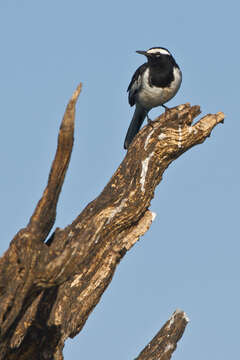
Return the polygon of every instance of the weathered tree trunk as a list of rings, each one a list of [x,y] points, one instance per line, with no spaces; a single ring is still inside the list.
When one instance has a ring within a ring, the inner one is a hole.
[[[72,224],[63,229],[57,228],[51,237],[46,241],[55,220],[58,199],[70,159],[73,144],[75,109],[75,105],[81,89],[80,84],[68,104],[59,132],[57,152],[51,168],[47,186],[26,228],[20,230],[13,239],[9,248],[0,260],[0,359],[63,359],[62,352],[65,340],[78,334],[84,325],[90,313],[99,301],[104,291],[111,281],[117,265],[124,255],[149,228],[155,216],[149,209],[150,203],[154,195],[154,190],[161,180],[163,173],[169,164],[194,145],[202,143],[218,123],[223,122],[224,114],[207,115],[192,126],[193,119],[201,112],[199,106],[181,105],[166,112],[151,125],[145,126],[132,143],[123,161],[100,195],[85,208]],[[141,353],[137,359],[142,360],[169,359],[188,322],[184,312],[176,311],[148,346]]]

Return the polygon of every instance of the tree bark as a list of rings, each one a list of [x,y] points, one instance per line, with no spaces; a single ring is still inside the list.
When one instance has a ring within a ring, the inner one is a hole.
[[[75,105],[81,90],[81,83],[69,101],[60,127],[57,150],[50,173],[47,186],[27,226],[19,231],[11,242],[9,248],[0,260],[0,359],[53,359],[58,360],[63,359],[62,352],[65,340],[79,333],[91,312],[100,300],[104,291],[111,281],[117,265],[125,254],[149,228],[155,216],[149,209],[155,190],[169,164],[193,146],[202,143],[211,133],[212,129],[224,119],[223,113],[208,114],[192,126],[193,119],[200,114],[200,106],[181,105],[168,110],[150,125],[145,126],[135,138],[122,162],[100,195],[86,207],[83,211],[70,225],[63,229],[57,228],[50,238],[46,240],[54,224],[58,199],[61,190],[72,152],[74,133]],[[169,359],[187,323],[185,314],[177,311],[150,344],[139,356],[139,360]]]
[[[140,354],[135,360],[167,360],[171,359],[171,355],[175,350],[177,346],[177,343],[181,338],[187,324],[189,320],[185,313],[180,310],[176,310],[172,316],[165,324],[157,334],[147,346],[143,350]]]

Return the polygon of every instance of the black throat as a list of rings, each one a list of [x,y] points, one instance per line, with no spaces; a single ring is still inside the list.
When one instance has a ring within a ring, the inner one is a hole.
[[[172,56],[164,55],[159,59],[154,59],[149,58],[148,62],[149,70],[149,82],[150,86],[163,87],[168,87],[174,79],[174,75],[173,73],[174,67],[178,67],[178,66]]]

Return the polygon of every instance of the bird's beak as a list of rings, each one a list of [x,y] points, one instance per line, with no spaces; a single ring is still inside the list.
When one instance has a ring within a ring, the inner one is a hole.
[[[143,51],[139,50],[137,51],[136,52],[136,53],[141,54],[147,56],[148,56],[148,55],[147,51]]]

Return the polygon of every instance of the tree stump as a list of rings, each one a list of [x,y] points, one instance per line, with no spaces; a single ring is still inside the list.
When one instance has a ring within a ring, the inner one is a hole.
[[[223,121],[224,113],[208,114],[193,125],[194,118],[200,114],[200,107],[184,104],[168,110],[154,121],[152,125],[145,126],[137,135],[131,144],[124,159],[99,196],[87,206],[77,218],[70,225],[63,229],[57,228],[49,239],[49,233],[55,222],[57,203],[69,163],[73,146],[74,134],[75,105],[81,90],[81,83],[69,101],[60,128],[56,154],[50,172],[47,186],[27,226],[19,231],[11,242],[9,248],[0,260],[0,359],[22,360],[29,359],[63,359],[62,351],[65,340],[78,334],[81,330],[91,312],[100,300],[103,293],[111,281],[118,263],[127,252],[149,228],[156,215],[148,210],[156,188],[169,164],[192,147],[205,141],[215,126]],[[188,320],[184,312],[176,311],[171,318],[138,357],[139,360],[170,359],[178,341],[181,337]]]

